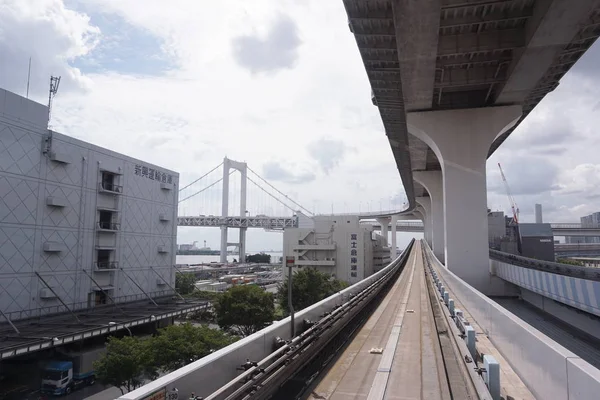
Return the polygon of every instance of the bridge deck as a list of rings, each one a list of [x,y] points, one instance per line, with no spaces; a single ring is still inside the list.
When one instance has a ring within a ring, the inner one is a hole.
[[[456,398],[475,398],[473,390],[456,360],[446,360],[446,371],[436,330],[435,320],[430,301],[419,243],[417,243],[402,273],[384,299],[350,344],[332,366],[309,396],[310,400],[367,399],[450,399],[450,388]],[[377,348],[383,349],[382,355],[372,351]]]

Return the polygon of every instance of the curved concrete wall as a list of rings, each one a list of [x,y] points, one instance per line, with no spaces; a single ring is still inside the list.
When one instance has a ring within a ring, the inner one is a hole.
[[[571,306],[595,315],[600,316],[600,282],[583,279],[546,272],[509,264],[498,260],[491,259],[490,262],[495,275],[505,280],[536,293]]]
[[[194,392],[197,396],[208,396],[241,373],[235,369],[248,359],[252,361],[260,361],[273,351],[274,339],[278,336],[288,340],[290,336],[290,317],[270,325],[264,329],[238,341],[180,369],[172,372],[136,390],[119,397],[119,400],[142,400],[155,393],[176,387],[179,391],[179,398],[188,398],[190,393]],[[402,264],[409,253],[414,239],[404,253],[397,258],[385,268],[365,279],[295,314],[295,324],[296,332],[300,329],[304,319],[318,320],[322,314],[347,301],[351,294],[358,293],[388,272]]]
[[[446,268],[437,260],[429,248],[424,244],[439,276],[462,304],[485,332],[491,341],[506,359],[532,392],[539,399],[568,400],[583,400],[596,398],[600,390],[600,371],[529,325],[469,285]]]

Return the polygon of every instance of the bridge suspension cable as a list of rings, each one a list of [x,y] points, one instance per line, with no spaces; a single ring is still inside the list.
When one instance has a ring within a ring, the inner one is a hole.
[[[256,182],[252,179],[249,177],[246,178],[262,191],[274,199],[285,207],[293,212],[297,211],[295,209],[289,206],[272,194],[267,191]]]
[[[211,173],[213,172],[223,165],[223,162],[222,162],[214,168],[208,172],[182,188],[179,189],[180,192],[185,189],[189,187],[200,180],[207,176]],[[222,178],[221,179],[222,181]]]
[[[200,190],[178,201],[178,203],[180,203],[193,197],[201,193],[217,184],[223,180],[223,178],[221,178],[216,181]],[[235,171],[236,170],[232,170],[229,174],[231,176]]]
[[[307,213],[312,216],[314,214],[298,203],[276,188],[254,171],[248,166],[247,169],[255,175],[262,181],[278,193]],[[256,182],[252,181],[257,186],[266,193],[270,195],[285,206],[291,209],[290,207],[289,207],[282,202],[282,201],[278,199],[274,196],[267,192],[259,185]],[[292,211],[297,211],[295,210],[292,209]]]

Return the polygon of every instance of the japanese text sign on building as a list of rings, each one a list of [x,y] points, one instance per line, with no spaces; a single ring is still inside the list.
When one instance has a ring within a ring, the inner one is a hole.
[[[350,236],[350,267],[351,273],[351,277],[357,277],[357,272],[353,272],[357,270],[358,256],[357,247],[357,240],[358,234],[354,233],[351,233]]]
[[[143,177],[160,182],[165,183],[169,183],[169,184],[173,183],[173,176],[171,175],[143,165],[136,164],[134,168],[134,174]]]

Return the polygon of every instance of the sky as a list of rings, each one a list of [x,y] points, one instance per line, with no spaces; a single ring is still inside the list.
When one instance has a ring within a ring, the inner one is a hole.
[[[28,63],[31,56],[30,98],[46,104],[49,75],[61,75],[61,87],[54,101],[51,125],[57,131],[179,172],[182,187],[218,165],[224,157],[246,162],[253,171],[309,210],[321,213],[400,208],[406,197],[376,107],[371,104],[369,84],[355,41],[348,28],[342,0],[222,0],[218,1],[162,0],[0,0],[0,87],[25,95]],[[599,210],[600,190],[599,136],[594,133],[600,123],[599,69],[600,47],[595,45],[570,72],[555,91],[547,96],[488,161],[488,207],[510,213],[510,207],[496,163],[501,162],[524,221],[533,221],[535,203],[543,204],[545,221],[560,222],[578,221],[580,216]],[[178,243],[207,240],[208,246],[218,247],[219,229],[201,228],[179,228]],[[252,230],[248,235],[248,250],[280,249],[281,234]],[[218,194],[206,192],[186,204],[186,213],[207,215],[218,210]],[[263,209],[276,210],[271,198],[249,182],[249,213],[258,214]],[[218,170],[182,194],[192,193],[219,174]],[[239,191],[239,178],[232,177],[232,191]],[[406,243],[410,236],[403,234],[398,245]]]

